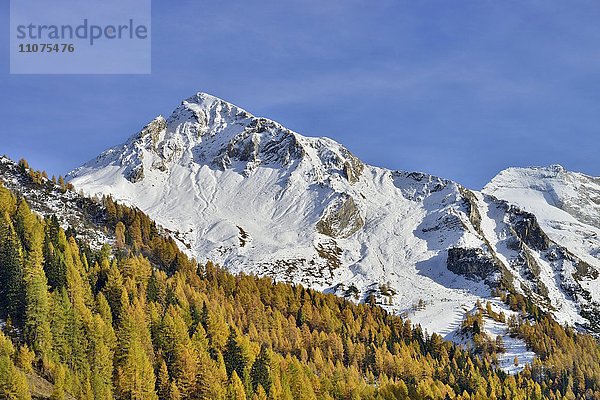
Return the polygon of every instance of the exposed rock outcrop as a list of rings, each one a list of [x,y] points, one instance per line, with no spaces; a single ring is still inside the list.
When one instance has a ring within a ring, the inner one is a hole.
[[[344,196],[341,198],[331,203],[323,216],[317,223],[316,228],[319,233],[335,238],[348,238],[364,226],[364,221],[360,214],[359,210],[355,203],[353,198],[349,196]]]
[[[455,247],[448,249],[447,267],[450,271],[474,280],[482,280],[491,285],[495,286],[498,282],[493,278],[501,272],[501,268],[492,257],[481,249],[477,248],[465,248]]]

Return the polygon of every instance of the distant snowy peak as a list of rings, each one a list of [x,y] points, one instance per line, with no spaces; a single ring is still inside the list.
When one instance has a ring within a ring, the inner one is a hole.
[[[567,249],[573,254],[600,272],[600,178],[569,171],[558,165],[546,167],[510,168],[503,171],[484,187],[483,192],[508,202],[536,216],[541,227],[552,241]]]
[[[542,200],[546,204],[564,212],[581,222],[600,229],[600,177],[593,177],[580,173],[568,171],[559,165],[552,165],[547,167],[509,168],[498,174],[482,191],[517,204],[533,212],[538,211],[535,207],[539,204],[538,200]],[[543,217],[553,218],[562,216],[558,211],[552,214],[546,209]],[[532,202],[532,197],[537,201]]]
[[[354,183],[362,173],[363,164],[343,146],[329,138],[310,138],[302,136],[269,119],[254,116],[248,112],[232,104],[208,94],[200,92],[181,103],[168,118],[158,116],[124,144],[107,150],[98,157],[70,174],[69,179],[84,174],[87,170],[102,168],[110,165],[122,167],[124,176],[132,183],[142,180],[147,172],[151,170],[169,173],[174,165],[184,166],[205,165],[223,170],[230,168],[250,175],[259,165],[288,168],[302,164],[307,176],[315,182],[322,182],[329,173],[338,173]]]

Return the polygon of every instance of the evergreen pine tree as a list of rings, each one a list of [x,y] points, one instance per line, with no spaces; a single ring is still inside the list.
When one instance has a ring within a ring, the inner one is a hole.
[[[157,376],[157,392],[159,399],[169,399],[169,394],[171,390],[171,381],[167,367],[167,366],[163,358],[160,358]]]
[[[237,334],[234,328],[230,326],[229,335],[223,355],[227,374],[230,378],[234,371],[237,373],[238,377],[244,377],[248,361],[245,357],[239,344],[237,338]]]
[[[25,312],[24,334],[26,339],[36,353],[47,354],[51,351],[51,333],[49,321],[49,311],[48,288],[46,277],[43,268],[43,225],[36,215],[32,213],[26,202],[22,200],[18,206],[16,219],[19,232],[23,242],[25,253],[24,262]]]
[[[18,324],[23,320],[25,302],[23,276],[23,259],[20,241],[13,227],[10,217],[6,211],[0,215],[0,318],[5,319],[9,316]]]
[[[266,392],[268,395],[272,384],[271,369],[271,356],[269,351],[267,347],[263,345],[259,354],[252,365],[250,375],[253,390],[256,391],[258,386],[261,386]]]
[[[150,359],[144,350],[141,343],[138,338],[132,338],[127,351],[121,363],[117,369],[117,375],[116,379],[118,391],[122,397],[133,400],[149,400],[158,399],[155,388],[156,380]]]
[[[226,395],[227,400],[246,400],[246,395],[245,391],[244,386],[238,375],[234,370],[229,381],[227,389],[227,397]]]
[[[104,399],[108,400],[113,398],[112,371],[113,373],[113,354],[109,345],[112,340],[113,333],[111,328],[107,325],[99,314],[94,315],[93,328],[91,338],[91,387],[94,399]]]
[[[0,330],[0,398],[4,399],[25,400],[30,400],[31,398],[27,384],[25,374],[15,366],[11,358],[15,352],[14,347],[9,339]]]
[[[54,384],[52,393],[50,399],[53,400],[64,400],[66,395],[65,383],[66,377],[66,368],[62,364],[58,364],[54,373]]]
[[[47,221],[43,248],[44,266],[44,270],[51,288],[55,290],[62,288],[66,285],[66,263],[64,257],[64,251],[67,245],[66,237],[64,233],[60,228],[58,220],[54,215]]]

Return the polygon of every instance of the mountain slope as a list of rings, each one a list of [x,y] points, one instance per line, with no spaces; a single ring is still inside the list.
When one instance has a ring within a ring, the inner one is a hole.
[[[580,313],[598,327],[598,310],[600,302],[600,178],[568,171],[558,165],[548,167],[510,168],[501,172],[484,188],[483,192],[505,200],[536,216],[541,229],[547,237],[548,242],[555,244],[559,252],[573,262],[567,263],[554,263],[551,273],[560,287],[567,292],[579,303]]]
[[[141,399],[202,398],[211,399],[244,398],[316,399],[325,398],[395,399],[552,398],[581,398],[599,395],[599,345],[591,336],[570,331],[529,305],[527,309],[534,318],[509,318],[512,338],[504,342],[482,335],[482,327],[492,333],[502,331],[504,318],[489,306],[479,308],[465,318],[460,330],[478,346],[469,350],[451,343],[377,307],[352,302],[303,287],[245,275],[234,276],[211,263],[197,265],[174,247],[170,250],[157,236],[150,222],[136,210],[102,200],[110,224],[123,225],[128,240],[121,244],[117,233],[113,248],[92,249],[73,237],[73,226],[65,233],[54,218],[39,218],[26,203],[31,195],[40,207],[42,197],[53,203],[52,183],[38,178],[42,174],[6,163],[10,171],[3,171],[0,178],[11,182],[15,171],[27,187],[13,192],[0,183],[0,274],[0,397],[22,400],[54,398],[137,398]],[[522,374],[502,361],[508,355],[528,356],[524,341],[540,355]],[[150,253],[180,260],[172,271],[144,256],[144,247]],[[78,198],[77,194],[55,189],[65,197]],[[518,310],[527,300],[514,298]],[[498,366],[516,374],[512,377],[498,370]],[[136,231],[142,239],[142,247],[135,241]],[[504,347],[513,353],[507,353],[496,358]]]
[[[596,178],[579,173],[570,172],[558,165],[544,168],[537,167],[529,168],[510,168],[500,173],[484,188],[483,192],[505,200],[517,205],[522,209],[536,215],[543,229],[552,240],[567,247],[585,261],[591,264],[597,264],[600,260],[600,178]]]
[[[375,302],[392,310],[406,314],[426,328],[452,338],[466,311],[472,310],[477,300],[492,299],[491,288],[498,287],[524,293],[563,322],[591,326],[595,315],[591,299],[583,298],[582,283],[556,272],[576,270],[583,256],[550,239],[538,224],[536,216],[487,193],[473,192],[454,182],[421,173],[398,172],[365,165],[341,145],[327,138],[306,138],[268,119],[256,117],[231,104],[201,92],[184,101],[168,118],[159,116],[124,144],[108,150],[70,174],[71,183],[88,194],[111,194],[116,199],[138,207],[176,235],[183,249],[198,258],[215,260],[234,272],[242,271],[303,284],[357,300]],[[585,261],[591,272],[599,265]]]
[[[55,216],[63,229],[71,229],[77,232],[79,236],[86,239],[90,245],[98,247],[108,240],[112,240],[112,232],[103,231],[97,227],[107,225],[107,216],[105,210],[96,202],[63,187],[40,175],[36,178],[37,182],[31,177],[30,170],[18,165],[3,155],[0,159],[0,181],[4,186],[18,195],[26,199],[32,209],[40,215],[47,217]]]

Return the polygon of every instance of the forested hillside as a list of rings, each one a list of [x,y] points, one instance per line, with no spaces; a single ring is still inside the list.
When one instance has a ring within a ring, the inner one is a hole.
[[[51,383],[51,398],[104,399],[523,399],[600,398],[600,348],[594,338],[561,327],[524,298],[508,293],[501,294],[512,308],[522,312],[523,317],[509,321],[515,334],[525,339],[540,356],[531,367],[514,376],[503,373],[493,364],[498,346],[486,346],[485,338],[479,337],[482,320],[476,315],[465,318],[464,333],[473,336],[477,345],[472,351],[456,346],[374,306],[355,304],[334,296],[262,278],[232,275],[209,262],[203,266],[188,258],[143,213],[114,203],[110,198],[99,200],[107,210],[107,228],[113,229],[115,242],[97,249],[87,246],[72,229],[67,234],[53,217],[42,218],[30,210],[26,200],[0,186],[0,316],[3,328],[0,337],[0,398],[27,399],[42,393],[35,385],[41,378]]]

